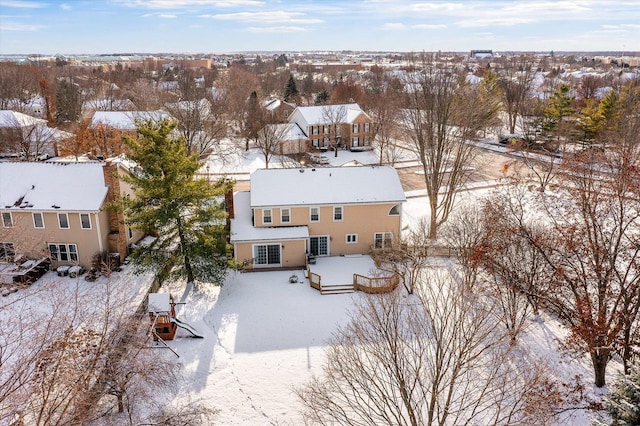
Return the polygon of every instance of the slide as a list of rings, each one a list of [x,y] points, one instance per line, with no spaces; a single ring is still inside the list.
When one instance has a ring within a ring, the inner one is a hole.
[[[203,336],[197,334],[197,332],[193,327],[186,323],[176,318],[171,318],[171,322],[175,324],[177,326],[186,330],[191,334],[193,338],[203,338]]]

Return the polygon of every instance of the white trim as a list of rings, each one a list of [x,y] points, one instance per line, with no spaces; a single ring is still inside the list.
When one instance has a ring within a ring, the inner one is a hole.
[[[317,256],[329,256],[331,252],[330,245],[331,240],[331,236],[327,234],[328,235],[310,235],[309,238],[309,253],[311,253],[311,239],[314,238],[326,238],[326,253],[321,254],[319,253],[318,252]],[[320,247],[319,240],[318,242],[318,248]]]
[[[14,223],[11,211],[5,211],[1,213],[2,224],[4,228],[12,228],[14,225]],[[4,219],[5,218],[5,214],[8,214],[10,224],[7,226]]]
[[[333,206],[333,221],[336,222],[342,222],[344,219],[344,206],[340,205],[341,206]],[[340,209],[340,218],[338,219],[336,219],[336,209]]]
[[[92,224],[91,217],[89,213],[79,213],[80,227],[83,230],[91,230],[92,228]],[[84,227],[83,225],[82,216],[85,215],[86,215],[89,221],[89,227]]]
[[[50,256],[53,261],[62,262],[74,262],[79,263],[79,255],[78,248],[76,243],[62,243],[50,242],[46,244],[49,252]],[[59,255],[62,252],[58,249],[62,246],[66,247],[65,248],[65,254],[67,255],[67,259],[61,259]],[[55,259],[50,249],[52,245],[56,247],[56,254]],[[71,248],[73,245],[75,248],[75,252],[71,252]],[[72,259],[72,253],[75,254],[76,260]]]
[[[358,242],[358,234],[346,234],[345,237],[345,243],[348,244],[357,244]],[[349,241],[350,237],[352,237],[353,241]]]
[[[35,229],[45,229],[45,227],[44,216],[42,212],[32,212],[32,216],[33,224]],[[40,215],[42,226],[37,226],[36,221],[35,219],[36,215]]]
[[[98,240],[99,248],[99,252],[102,253],[104,252],[103,245],[101,230],[100,224],[99,215],[98,213],[95,213],[96,223],[96,227]]]
[[[59,229],[70,229],[70,226],[68,213],[58,212],[57,214]],[[62,227],[62,224],[60,219],[61,217],[61,215],[64,215],[66,218],[67,227]]]
[[[273,224],[273,212],[271,208],[263,208],[262,211],[262,224]],[[268,222],[264,219],[266,219],[266,212],[269,212],[268,218],[269,216],[269,220]]]
[[[309,219],[310,223],[319,223],[320,221],[320,207],[316,206],[310,206],[309,209]],[[312,217],[312,211],[313,209],[317,209],[317,220],[313,220]]]
[[[260,243],[252,244],[252,263],[253,267],[258,268],[278,267],[282,266],[282,245],[279,241],[278,243]],[[260,247],[262,246],[266,247],[266,252],[265,254],[267,263],[256,263],[256,259],[257,257],[255,251],[256,247]],[[278,246],[278,255],[279,263],[269,263],[269,246]]]
[[[285,208],[280,208],[280,219],[281,223],[291,223],[291,208],[287,207]],[[288,219],[286,222],[284,219],[283,211],[286,211],[284,210],[288,211]]]
[[[401,209],[402,205],[401,204],[397,204],[393,206],[389,209],[388,216],[400,216],[401,214]],[[398,213],[394,214],[391,213],[394,208],[397,208]]]
[[[386,247],[385,242],[388,241],[392,244],[394,236],[393,232],[387,231],[383,231],[385,232],[375,232],[374,234],[373,245],[374,249],[381,249]],[[376,241],[379,234],[381,237],[381,246],[379,247],[376,246]]]

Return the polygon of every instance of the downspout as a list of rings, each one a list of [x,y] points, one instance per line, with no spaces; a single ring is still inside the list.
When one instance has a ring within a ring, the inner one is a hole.
[[[99,213],[95,213],[94,212],[97,231],[99,247],[99,253],[103,253],[104,252],[101,231],[99,216]]]

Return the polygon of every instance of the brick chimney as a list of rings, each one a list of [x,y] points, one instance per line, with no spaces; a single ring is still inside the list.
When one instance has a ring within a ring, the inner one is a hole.
[[[231,219],[234,219],[234,203],[233,188],[230,188],[225,194],[225,204],[227,213],[227,217],[226,221],[227,227],[230,227],[230,223]]]

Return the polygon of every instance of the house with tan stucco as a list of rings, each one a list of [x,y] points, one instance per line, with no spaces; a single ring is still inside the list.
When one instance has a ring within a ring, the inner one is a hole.
[[[127,162],[118,158],[105,162],[63,163],[59,162],[0,162],[0,265],[11,263],[19,254],[31,259],[50,258],[52,268],[65,265],[80,265],[87,269],[91,267],[94,255],[104,253],[118,253],[120,259],[124,259],[130,246],[143,237],[142,233],[128,228],[124,223],[122,212],[107,207],[110,203],[120,199],[123,195],[132,193],[131,188],[118,177],[128,172]]]
[[[364,166],[360,167],[335,167],[284,169],[260,169],[251,174],[250,190],[235,193],[229,209],[231,237],[235,261],[246,263],[246,268],[297,268],[306,266],[310,257],[367,254],[373,250],[388,247],[400,236],[402,205],[406,200],[396,169],[388,166]]]

